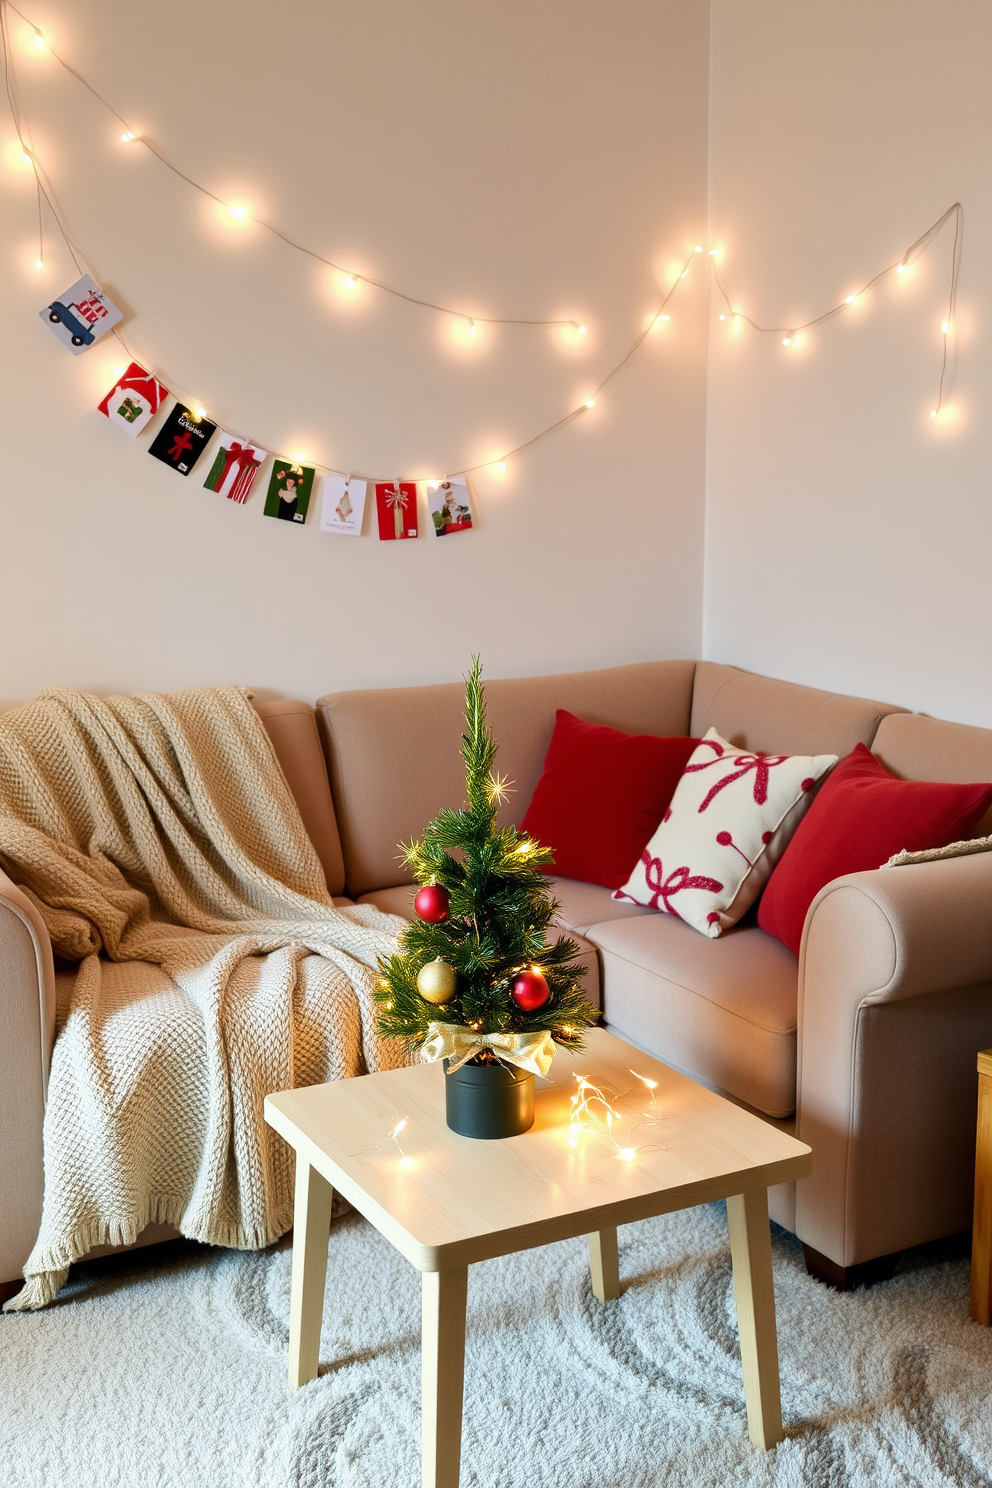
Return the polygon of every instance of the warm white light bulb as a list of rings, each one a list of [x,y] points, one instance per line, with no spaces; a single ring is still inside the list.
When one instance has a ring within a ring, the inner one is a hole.
[[[844,303],[849,305],[854,303],[858,295],[852,294],[845,298]]]
[[[33,164],[33,160],[31,154],[26,150],[22,148],[22,157],[25,163],[29,165]]]
[[[228,211],[229,215],[235,220],[242,221],[246,220],[249,214],[246,206],[238,204],[229,206]]]
[[[36,29],[34,39],[36,48],[40,51],[45,50],[47,44],[41,32]]]
[[[577,328],[578,334],[583,335],[587,335],[587,328],[584,324],[580,324]]]
[[[670,321],[670,314],[664,313],[658,317],[662,322],[666,322]]]
[[[122,365],[114,369],[114,374],[115,378],[119,378],[124,375],[125,369]]]
[[[937,416],[937,412],[936,410],[932,410],[930,416],[931,418],[935,419]]]
[[[619,1155],[621,1159],[626,1162],[631,1162],[635,1159],[636,1155],[635,1149],[628,1147],[619,1149]]]
[[[36,261],[35,267],[37,271],[41,271],[44,266],[43,259],[39,257]]]
[[[726,320],[726,315],[722,313],[719,316],[719,320],[722,322]]]
[[[783,339],[782,344],[785,346],[789,346],[792,338],[788,336]]]
[[[206,418],[206,410],[202,406],[198,406],[195,411],[195,419],[199,422]]]
[[[584,405],[588,409],[592,409],[595,405],[595,397],[591,397],[586,399]]]
[[[948,334],[950,327],[949,322],[943,321],[941,326],[941,330],[944,335]]]
[[[475,337],[477,333],[477,327],[474,320],[469,319],[469,332],[470,336]]]
[[[693,248],[695,253],[702,253],[702,245],[697,245]]]
[[[679,277],[684,278],[688,276],[688,268],[684,269]]]
[[[709,255],[714,257],[719,256],[720,250],[716,249],[709,249]]]
[[[897,273],[902,274],[908,272],[908,265],[900,263],[897,267]]]
[[[133,132],[127,131],[121,134],[121,142],[127,143],[135,140],[136,136]]]
[[[356,284],[356,279],[354,276],[347,274],[343,274],[341,280],[341,284],[345,289],[350,290],[354,288]]]

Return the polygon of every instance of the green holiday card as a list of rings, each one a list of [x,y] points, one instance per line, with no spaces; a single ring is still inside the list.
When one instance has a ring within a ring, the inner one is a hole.
[[[301,524],[305,522],[316,470],[291,461],[277,459],[274,463],[264,506],[264,515]]]

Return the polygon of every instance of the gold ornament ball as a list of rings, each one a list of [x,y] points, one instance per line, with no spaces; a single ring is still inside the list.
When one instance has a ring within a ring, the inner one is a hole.
[[[437,959],[422,966],[417,977],[417,989],[421,996],[430,1003],[436,1005],[447,1004],[455,994],[457,983],[457,972],[450,964],[441,959]]]

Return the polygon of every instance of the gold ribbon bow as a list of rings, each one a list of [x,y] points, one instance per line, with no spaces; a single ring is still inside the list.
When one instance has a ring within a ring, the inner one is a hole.
[[[501,1060],[544,1077],[553,1061],[555,1046],[551,1034],[546,1030],[520,1034],[508,1033],[480,1034],[460,1025],[432,1022],[428,1029],[428,1038],[421,1050],[421,1061],[434,1062],[443,1058],[448,1058],[448,1073],[453,1072],[482,1050],[492,1050]]]

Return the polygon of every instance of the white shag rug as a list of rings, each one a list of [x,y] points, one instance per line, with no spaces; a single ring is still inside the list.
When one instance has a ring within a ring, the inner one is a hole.
[[[807,1278],[795,1238],[775,1230],[774,1250],[786,1441],[766,1455],[747,1440],[724,1205],[713,1205],[620,1229],[623,1297],[604,1306],[591,1297],[585,1241],[572,1241],[470,1267],[462,1488],[759,1488],[987,1488],[992,1480],[992,1333],[969,1321],[967,1261],[910,1255],[893,1280],[867,1291],[839,1295]],[[291,1247],[246,1254],[176,1244],[164,1257],[138,1253],[76,1268],[64,1294],[44,1313],[0,1316],[0,1483],[3,1488],[419,1488],[419,1275],[364,1221],[353,1213],[332,1226],[320,1378],[295,1394],[285,1385]]]

